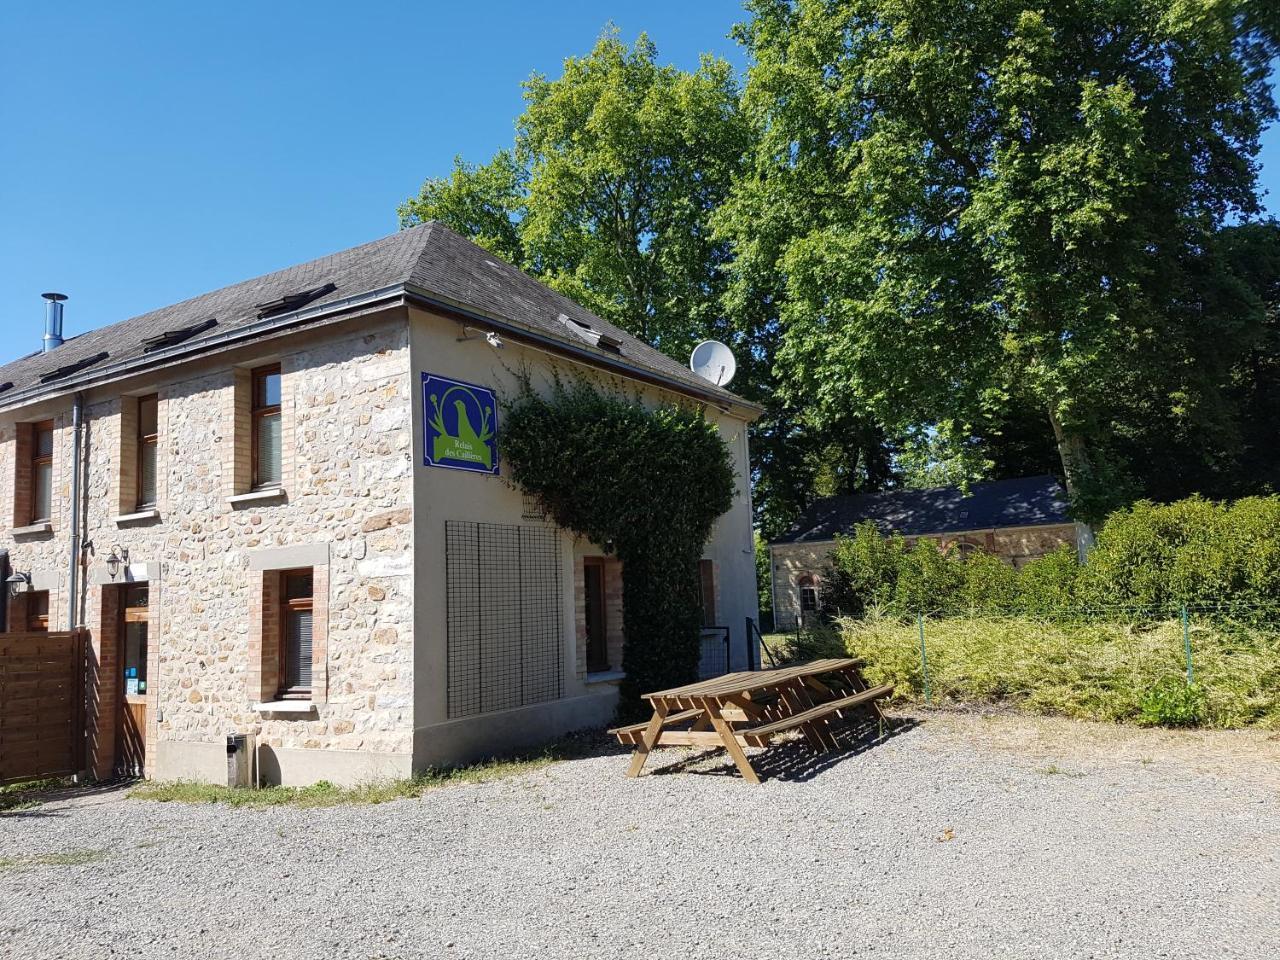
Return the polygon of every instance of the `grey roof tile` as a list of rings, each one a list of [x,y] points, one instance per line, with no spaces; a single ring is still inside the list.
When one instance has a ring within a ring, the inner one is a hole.
[[[420,288],[429,295],[532,331],[600,357],[606,363],[619,360],[616,353],[591,346],[569,332],[559,318],[562,313],[620,339],[622,360],[640,370],[729,401],[744,402],[728,391],[702,380],[681,364],[559,294],[441,224],[430,221],[363,245],[242,282],[76,336],[48,354],[34,353],[0,367],[0,385],[11,380],[13,387],[0,394],[0,401],[39,384],[43,375],[106,350],[110,357],[98,367],[146,358],[147,342],[167,332],[214,318],[218,324],[182,342],[187,349],[208,340],[210,349],[227,334],[259,321],[257,305],[331,282],[335,289],[305,304],[307,310],[398,285]],[[69,391],[94,372],[92,366],[79,375],[74,374],[47,385],[41,396]]]
[[[883,534],[899,533],[905,536],[1007,527],[1061,524],[1071,522],[1066,495],[1056,477],[1046,475],[972,484],[967,495],[957,487],[944,487],[921,490],[901,490],[823,498],[814,502],[792,528],[771,543],[796,543],[830,541],[837,533],[848,534],[860,523],[871,520]]]

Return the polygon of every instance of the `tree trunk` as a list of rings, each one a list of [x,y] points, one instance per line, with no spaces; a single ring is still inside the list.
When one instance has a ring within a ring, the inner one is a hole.
[[[1082,481],[1086,483],[1091,466],[1087,445],[1084,438],[1078,434],[1065,432],[1053,404],[1049,404],[1047,408],[1063,470],[1068,497],[1074,504],[1081,489]],[[1077,519],[1080,531],[1078,550],[1082,560],[1094,543],[1094,536],[1090,525]]]

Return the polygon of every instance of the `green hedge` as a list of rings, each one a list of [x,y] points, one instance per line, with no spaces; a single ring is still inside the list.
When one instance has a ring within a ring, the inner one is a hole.
[[[1190,633],[1194,651],[1195,685],[1187,687],[1182,625],[1177,619],[1140,623],[1102,620],[1091,622],[1022,616],[986,616],[924,621],[931,700],[965,703],[998,703],[1033,712],[1107,721],[1231,728],[1249,726],[1280,729],[1280,634],[1271,629],[1224,625],[1205,618],[1194,619]],[[849,654],[864,659],[871,683],[893,683],[897,699],[921,701],[924,685],[918,623],[874,616],[840,621],[840,640]],[[827,631],[806,638],[802,646],[815,647]]]
[[[1067,546],[1018,570],[981,551],[966,558],[924,539],[908,549],[901,537],[882,537],[871,523],[860,526],[851,537],[839,537],[824,577],[823,601],[827,616],[862,616],[871,611],[892,615],[1004,612],[1054,613],[1133,607],[1170,612],[1183,605],[1200,608],[1226,606],[1245,608],[1274,604],[1280,599],[1280,497],[1248,498],[1227,505],[1196,498],[1165,505],[1141,502],[1112,514],[1102,526],[1086,563],[1078,564],[1075,551]]]

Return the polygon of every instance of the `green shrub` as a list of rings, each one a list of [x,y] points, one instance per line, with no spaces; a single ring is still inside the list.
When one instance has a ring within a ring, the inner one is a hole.
[[[1077,551],[1072,546],[1064,545],[1053,552],[1031,560],[1016,575],[1016,608],[1022,612],[1039,614],[1064,612],[1073,608],[1077,600],[1077,586],[1080,573]]]
[[[966,564],[953,553],[942,551],[934,541],[922,538],[909,550],[902,553],[893,601],[894,608],[901,613],[941,611],[952,611],[959,601],[964,580]]]
[[[1032,712],[1117,722],[1142,722],[1151,690],[1186,686],[1182,624],[1176,619],[1147,623],[1065,618],[993,615],[925,621],[931,698],[966,703],[1000,703]],[[1211,727],[1232,728],[1252,725],[1280,729],[1280,631],[1275,626],[1226,628],[1201,619],[1192,634],[1198,695],[1202,700],[1197,721]],[[871,683],[893,683],[898,700],[920,700],[924,693],[917,624],[875,615],[860,619],[846,618],[839,623],[848,653],[863,660]]]
[[[1140,607],[1162,616],[1184,605],[1197,608],[1229,606],[1243,608],[1274,605],[1280,597],[1280,496],[1221,504],[1195,497],[1165,506],[1143,501],[1113,513],[1102,526],[1085,565],[1079,565],[1075,550],[1068,544],[1015,570],[979,551],[966,558],[954,550],[942,551],[932,541],[922,540],[909,550],[900,537],[882,537],[871,523],[860,525],[851,537],[838,537],[823,579],[827,614],[860,616],[875,608],[905,618],[919,613],[986,612],[1066,613]]]
[[[980,551],[973,554],[963,562],[963,581],[959,592],[961,605],[964,611],[1011,611],[1019,605],[1020,577],[1011,564],[992,554]]]
[[[1088,603],[1161,607],[1272,604],[1280,594],[1280,497],[1248,498],[1229,504],[1216,503],[1196,497],[1163,506],[1144,501],[1111,514],[1099,531],[1096,545],[1081,572],[1079,593]]]
[[[1182,727],[1198,725],[1203,719],[1205,710],[1205,696],[1197,685],[1166,678],[1147,690],[1140,703],[1139,724],[1146,726],[1159,726]]]
[[[823,575],[823,602],[828,616],[848,615],[860,616],[870,609],[888,607],[894,598],[903,551],[902,537],[883,537],[871,521],[857,525],[852,536],[837,535],[831,556]]]

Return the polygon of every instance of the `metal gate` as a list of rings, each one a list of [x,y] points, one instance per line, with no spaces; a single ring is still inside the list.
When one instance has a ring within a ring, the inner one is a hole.
[[[0,633],[0,783],[80,773],[84,765],[84,684],[85,640],[83,631],[60,632]]]
[[[731,641],[730,629],[726,626],[708,626],[701,629],[698,679],[708,679],[728,673],[730,669]]]

